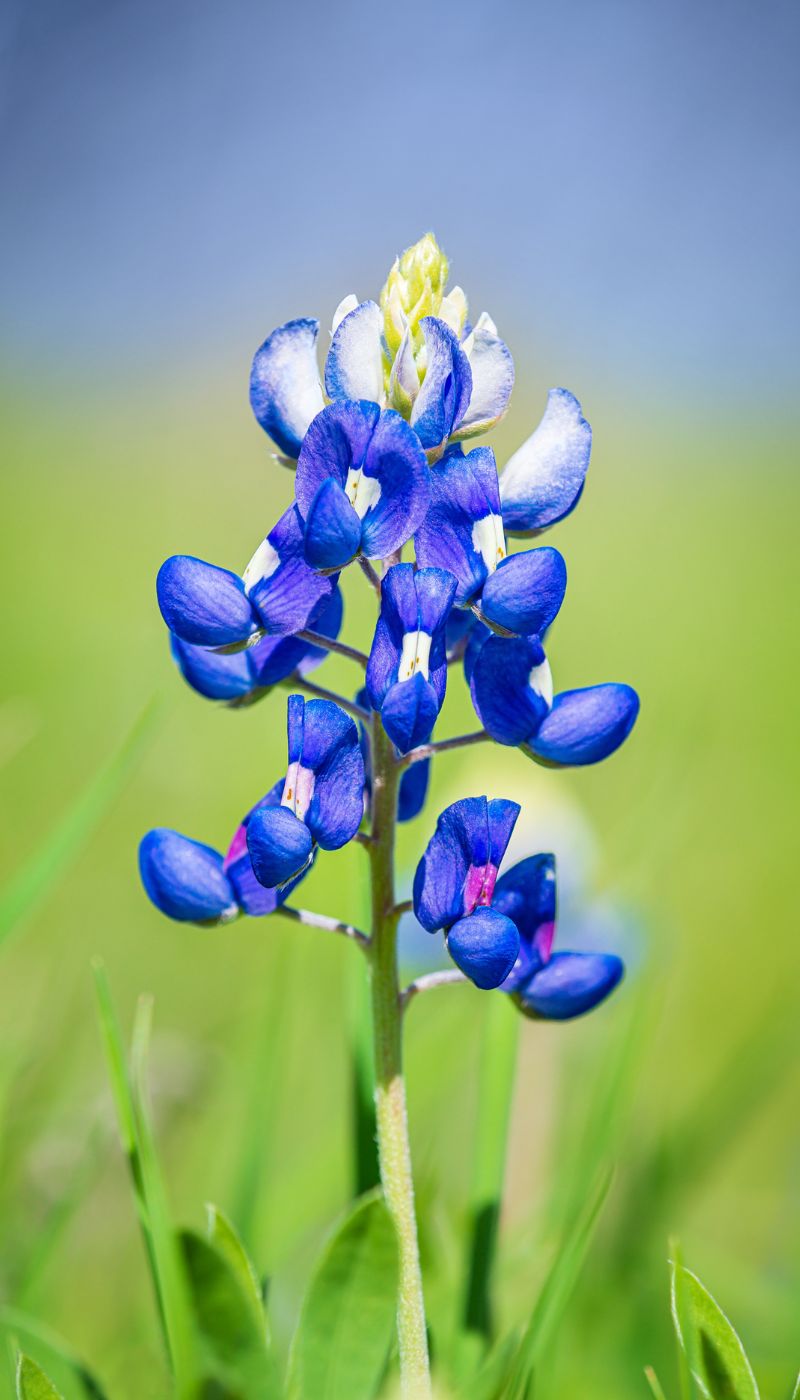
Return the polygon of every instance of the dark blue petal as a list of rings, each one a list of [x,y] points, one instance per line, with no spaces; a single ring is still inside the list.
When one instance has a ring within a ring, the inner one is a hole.
[[[159,828],[150,831],[141,841],[139,849],[139,865],[142,882],[150,899],[159,910],[174,920],[199,923],[215,923],[235,917],[238,911],[233,889],[223,869],[223,858],[220,852],[169,829]]]
[[[464,675],[468,685],[471,685],[472,677],[477,658],[487,640],[495,636],[487,626],[477,620],[473,614],[462,614],[472,619],[472,626],[470,630],[463,661]]]
[[[398,798],[398,820],[403,823],[415,819],[423,809],[428,791],[431,760],[425,759],[413,764],[403,772],[400,780]]]
[[[520,635],[543,634],[559,612],[565,594],[567,578],[564,559],[557,549],[546,546],[505,558],[485,583],[480,602],[481,612],[488,622]]]
[[[201,695],[212,700],[225,701],[240,699],[251,691],[253,683],[248,650],[230,654],[222,654],[183,641],[174,634],[170,634],[170,641],[173,657],[187,683]]]
[[[447,674],[445,627],[456,585],[455,578],[447,570],[416,568],[410,564],[398,564],[389,569],[383,580],[380,615],[375,632],[366,673],[366,683],[372,706],[379,709],[390,687],[398,681],[407,682],[413,678],[418,664],[422,676],[432,684],[440,709],[445,695]],[[413,652],[404,658],[404,644],[406,637]]]
[[[329,478],[345,488],[351,468],[358,469],[363,465],[369,443],[380,416],[380,410],[376,404],[362,401],[339,401],[327,405],[309,427],[299,455],[296,479],[296,501],[304,519],[320,486]]]
[[[624,972],[624,965],[617,956],[609,954],[563,952],[554,954],[548,963],[517,991],[515,998],[522,1011],[531,1017],[558,1020],[567,1020],[588,1012],[605,999],[621,980]]]
[[[297,457],[303,439],[310,423],[325,405],[316,360],[316,343],[319,327],[317,320],[299,319],[287,323],[273,331],[257,352],[253,361],[250,383],[250,401],[257,421],[287,456]]]
[[[305,559],[312,568],[326,571],[340,569],[350,562],[359,551],[361,540],[361,521],[340,484],[329,477],[319,488],[311,504],[305,520]]]
[[[552,708],[529,745],[533,756],[555,766],[582,766],[600,761],[610,755],[624,742],[634,725],[639,709],[639,699],[632,687],[622,684],[608,683],[583,689],[566,691],[556,696]]]
[[[285,806],[262,806],[253,811],[246,828],[247,846],[256,879],[266,887],[272,889],[283,885],[304,871],[310,861],[312,853],[312,835],[305,823]]]
[[[384,410],[370,441],[364,465],[364,477],[376,479],[380,487],[380,496],[366,511],[363,517],[362,534],[362,552],[369,558],[385,558],[407,542],[425,517],[430,501],[430,470],[416,434],[394,410]]]
[[[519,934],[512,920],[491,908],[480,908],[470,915],[457,921],[447,932],[447,945],[450,956],[463,973],[481,989],[493,989],[501,984],[514,966],[519,950]]]
[[[339,635],[342,626],[344,606],[342,595],[338,585],[330,598],[326,599],[309,617],[309,627],[319,634],[335,640]],[[304,655],[296,667],[298,674],[304,676],[311,673],[330,654],[327,649],[303,643]]]
[[[572,511],[581,496],[588,468],[591,446],[591,427],[582,415],[580,402],[564,388],[550,390],[544,416],[536,430],[511,458],[502,473],[500,490],[505,528],[512,534],[535,534],[562,519]]]
[[[169,557],[162,565],[157,576],[157,595],[160,611],[169,629],[183,641],[209,647],[243,643],[255,629],[253,612],[241,579],[231,572],[190,556]]]
[[[503,985],[503,991],[513,991],[550,959],[555,927],[556,903],[555,861],[553,854],[541,854],[526,858],[507,871],[497,882],[492,903],[493,908],[509,917],[515,924],[520,935],[520,949],[515,965]]]
[[[457,578],[458,586],[454,601],[459,606],[466,606],[478,596],[489,574],[505,556],[505,542],[502,529],[496,463],[492,449],[477,448],[465,455],[460,452],[450,452],[430,471],[431,499],[429,509],[415,537],[416,556],[419,564],[448,570]]]
[[[472,375],[469,362],[454,332],[442,321],[434,317],[425,317],[419,322],[425,338],[427,356],[425,378],[412,408],[411,423],[425,449],[431,452],[440,451],[453,431],[457,428],[467,409],[472,391]]]
[[[446,808],[439,817],[436,829],[417,868],[413,892],[415,913],[420,923],[431,932],[448,927],[462,916],[473,912],[477,905],[490,903],[497,872],[520,810],[519,804],[502,799],[465,798]]]
[[[480,646],[471,663],[470,688],[476,712],[490,735],[499,743],[510,745],[532,742],[549,711],[552,700],[550,673],[543,649],[537,637],[502,638],[490,635]]]
[[[268,635],[284,636],[305,628],[331,597],[338,580],[338,574],[321,575],[305,561],[303,524],[296,506],[291,506],[280,518],[250,561],[244,574],[244,584],[261,626]]]
[[[363,818],[365,779],[364,765],[357,728],[353,720],[333,702],[324,700],[305,701],[302,746],[300,765],[314,774],[313,792],[305,820],[316,842],[325,850],[339,849],[355,835]]]
[[[390,687],[380,708],[381,718],[385,731],[400,753],[404,754],[416,746],[428,742],[439,713],[439,702],[433,687],[419,672],[409,680],[399,682]]]
[[[375,301],[366,301],[347,314],[339,324],[334,334],[325,364],[325,386],[328,396],[334,400],[366,400],[378,403],[383,402],[384,388],[382,346],[382,313]]]
[[[448,651],[452,651],[463,642],[475,623],[474,615],[469,611],[459,607],[453,607],[448,616],[446,627],[446,643]],[[488,634],[488,628],[483,631]]]

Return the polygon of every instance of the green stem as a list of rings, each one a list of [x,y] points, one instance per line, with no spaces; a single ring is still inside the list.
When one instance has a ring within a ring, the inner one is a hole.
[[[395,908],[394,875],[394,848],[399,770],[390,743],[376,715],[373,724],[372,844],[370,850],[372,885],[372,941],[368,950],[370,958],[375,1068],[375,1099],[380,1170],[385,1199],[396,1228],[399,1250],[399,1279],[397,1319],[402,1393],[406,1400],[429,1400],[431,1393],[426,1325],[414,1199],[404,1080],[402,1072],[402,1017],[396,947],[399,916]]]

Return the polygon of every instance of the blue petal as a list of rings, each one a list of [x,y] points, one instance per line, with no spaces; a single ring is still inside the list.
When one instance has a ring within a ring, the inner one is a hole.
[[[283,784],[281,779],[270,791],[246,816],[236,831],[226,854],[223,867],[235,892],[237,900],[243,912],[252,917],[259,917],[272,913],[287,895],[291,886],[287,886],[280,892],[273,888],[266,888],[256,879],[247,845],[246,831],[254,812],[262,808],[276,808],[280,803]]]
[[[470,632],[476,621],[472,613],[460,607],[453,607],[448,616],[446,627],[446,642],[447,650],[451,651],[461,644]],[[488,629],[483,628],[484,633],[488,635]]]
[[[365,301],[343,318],[334,334],[325,364],[325,388],[330,399],[366,400],[381,404],[384,398],[384,386],[382,344],[382,313],[375,301]]]
[[[252,813],[246,829],[247,846],[256,878],[265,887],[275,889],[302,873],[309,864],[312,853],[312,835],[306,824],[285,806],[261,806]]]
[[[333,702],[324,700],[305,701],[300,763],[315,774],[313,794],[305,820],[316,842],[325,850],[339,849],[355,835],[363,819],[365,779],[364,765],[357,728],[353,720]]]
[[[515,998],[522,1011],[531,1017],[558,1020],[567,1020],[588,1012],[605,999],[621,980],[624,972],[624,965],[617,956],[609,954],[563,952],[554,954],[546,966],[536,973],[516,994]]]
[[[456,579],[447,570],[419,568],[403,563],[391,567],[383,578],[381,593],[381,609],[370,652],[366,675],[366,684],[372,706],[379,710],[390,687],[398,681],[405,637],[422,631],[431,639],[423,671],[435,691],[439,709],[443,701],[446,688],[447,671],[445,626],[456,587]]]
[[[159,608],[169,629],[183,641],[208,647],[244,643],[255,628],[253,612],[241,579],[231,572],[190,556],[179,555],[167,559],[160,568],[156,585]]]
[[[472,390],[468,407],[454,436],[459,439],[477,435],[490,429],[506,411],[514,383],[514,366],[512,356],[506,345],[498,336],[492,322],[483,313],[472,332],[465,339],[464,348],[469,360],[472,378]]]
[[[433,454],[442,451],[449,436],[458,426],[467,409],[472,391],[472,376],[468,359],[461,348],[456,335],[444,322],[434,317],[423,317],[419,323],[425,338],[427,354],[425,377],[412,409],[411,422],[424,448]]]
[[[510,918],[515,924],[520,935],[520,949],[515,965],[503,985],[503,991],[511,992],[525,982],[549,960],[553,943],[556,909],[555,857],[551,854],[541,854],[526,858],[514,866],[497,881],[492,907]]]
[[[305,517],[320,486],[328,479],[333,479],[344,489],[351,468],[363,465],[369,443],[380,416],[380,410],[375,403],[339,401],[330,404],[317,416],[307,432],[298,460],[296,479],[296,499],[301,515]]]
[[[530,743],[531,755],[554,766],[582,766],[600,761],[610,755],[624,742],[634,725],[639,709],[639,698],[632,688],[623,684],[608,683],[583,689],[566,691],[556,696],[551,711]]]
[[[448,927],[461,917],[472,912],[478,902],[489,903],[494,886],[494,880],[520,810],[519,804],[502,799],[487,800],[485,796],[459,800],[443,811],[415,874],[413,897],[417,919],[429,932]]]
[[[170,641],[173,657],[187,683],[201,695],[211,700],[228,701],[239,699],[251,691],[253,684],[249,651],[243,651],[233,654],[221,654],[205,648],[185,642],[171,632]]]
[[[468,685],[471,685],[472,676],[477,658],[485,642],[494,635],[488,627],[479,621],[471,614],[461,614],[472,619],[472,625],[468,638],[463,660],[464,675]]]
[[[566,590],[566,566],[562,555],[555,549],[546,546],[511,556],[504,560],[485,583],[480,602],[481,612],[488,622],[520,635],[541,634],[547,630],[560,610]]]
[[[328,478],[319,488],[307,513],[305,525],[305,559],[312,568],[327,571],[340,569],[350,562],[359,551],[361,540],[361,522],[344,491],[338,482]]]
[[[249,563],[244,575],[244,584],[261,626],[268,635],[285,635],[305,629],[331,597],[338,580],[338,574],[321,575],[305,561],[302,519],[296,507],[292,505],[280,518]]]
[[[384,558],[403,546],[412,536],[425,517],[430,501],[430,470],[416,434],[394,410],[385,410],[381,415],[370,442],[364,465],[364,476],[376,478],[380,485],[380,498],[364,513],[362,530],[362,551],[369,558]]]
[[[297,319],[274,330],[257,352],[253,361],[250,383],[250,401],[257,421],[287,455],[296,458],[309,424],[325,405],[316,360],[316,345],[319,323],[311,319]]]
[[[341,590],[336,586],[330,598],[323,601],[319,608],[312,613],[309,619],[309,627],[319,634],[335,640],[339,636],[343,618],[344,605]],[[295,668],[300,676],[309,675],[330,653],[324,648],[309,645],[303,644],[305,654]]]
[[[509,533],[526,535],[535,534],[567,516],[577,504],[582,492],[589,463],[592,436],[590,424],[583,418],[579,401],[564,388],[550,390],[544,416],[536,430],[509,460],[502,474],[500,486],[504,522]]]
[[[519,934],[512,920],[491,908],[480,908],[474,913],[457,921],[447,932],[447,945],[450,956],[463,973],[481,989],[493,989],[501,984],[514,966],[519,950]]]
[[[472,661],[469,683],[475,710],[484,726],[495,741],[507,745],[517,745],[533,741],[550,708],[551,702],[549,671],[543,649],[537,637],[503,638],[490,635],[483,643]]]
[[[431,735],[439,712],[439,702],[433,687],[418,673],[408,681],[399,682],[390,687],[380,707],[381,718],[385,731],[400,753],[404,754],[416,746],[427,742]]]
[[[491,448],[481,447],[465,455],[459,451],[449,452],[430,472],[431,496],[429,510],[415,536],[416,555],[420,564],[449,570],[457,579],[458,585],[454,602],[465,607],[477,597],[491,571],[505,555],[496,464]]]
[[[431,760],[425,759],[413,764],[403,772],[400,780],[398,798],[398,821],[405,822],[415,819],[423,809],[427,794],[429,783]]]
[[[150,831],[141,841],[139,849],[139,865],[142,882],[151,901],[159,910],[174,920],[205,924],[215,923],[235,917],[238,911],[233,889],[223,870],[223,858],[220,852],[169,829],[159,828]]]

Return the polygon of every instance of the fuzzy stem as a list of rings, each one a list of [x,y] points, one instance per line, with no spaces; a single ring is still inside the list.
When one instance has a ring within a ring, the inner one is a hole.
[[[369,712],[360,706],[337,693],[316,684],[295,673],[289,677],[277,683],[283,688],[293,691],[303,690],[312,697],[332,700],[342,709],[356,719],[363,722],[369,720]]]
[[[375,1069],[375,1096],[380,1169],[385,1199],[396,1228],[399,1250],[399,1279],[397,1319],[402,1393],[404,1400],[429,1400],[431,1394],[426,1325],[414,1200],[404,1081],[402,1071],[402,1015],[396,949],[398,919],[394,891],[394,849],[399,769],[380,721],[373,723],[372,845],[370,849],[372,884],[372,935],[370,953]]]
[[[278,914],[304,925],[322,929],[342,935],[365,947],[369,944],[369,939],[367,935],[352,925],[314,912],[289,906],[284,904],[276,911]]]
[[[312,644],[317,647],[350,659],[365,668],[368,661],[367,655],[359,650],[335,639],[329,638],[310,629],[304,629],[294,634],[299,638]]]
[[[481,730],[422,745],[410,750],[399,762],[402,770],[415,763],[434,756],[440,753],[468,746],[491,739],[486,730]]]

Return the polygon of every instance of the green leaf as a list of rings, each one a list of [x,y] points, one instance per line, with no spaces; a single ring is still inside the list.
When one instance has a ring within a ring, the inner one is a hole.
[[[63,1400],[61,1393],[49,1379],[43,1370],[29,1357],[20,1352],[16,1375],[16,1386],[17,1400]]]
[[[291,1352],[288,1389],[291,1400],[372,1400],[379,1386],[394,1333],[398,1266],[396,1231],[381,1194],[376,1191],[362,1198],[352,1209],[325,1248],[314,1273],[302,1309]]]
[[[178,1237],[187,1271],[196,1326],[202,1344],[204,1385],[215,1382],[214,1394],[229,1400],[248,1400],[256,1396],[261,1400],[276,1400],[282,1394],[278,1375],[268,1351],[265,1320],[260,1308],[254,1312],[251,1279],[242,1275],[241,1262],[232,1263],[230,1251],[231,1239],[223,1249],[211,1240],[191,1230],[183,1230]]]
[[[800,1373],[799,1373],[796,1381],[794,1389],[792,1395],[791,1400],[800,1400]]]
[[[759,1400],[758,1387],[742,1343],[727,1317],[696,1276],[677,1262],[672,1263],[672,1310],[678,1339],[688,1358],[696,1381],[703,1395],[713,1400]]]
[[[58,1386],[68,1400],[107,1400],[105,1392],[97,1379],[70,1345],[54,1331],[19,1309],[3,1306],[0,1309],[0,1326],[7,1336],[23,1343],[27,1353],[32,1352],[42,1355],[49,1373],[55,1377]]]
[[[71,805],[59,823],[38,843],[35,851],[9,882],[0,900],[0,945],[9,937],[47,896],[81,850],[103,815],[120,791],[153,737],[160,709],[158,702],[150,701],[116,752]]]
[[[217,1248],[226,1258],[229,1265],[237,1277],[251,1311],[256,1326],[263,1332],[266,1326],[264,1307],[258,1275],[254,1266],[247,1253],[239,1236],[230,1220],[214,1204],[207,1204],[207,1232],[210,1239]]]

